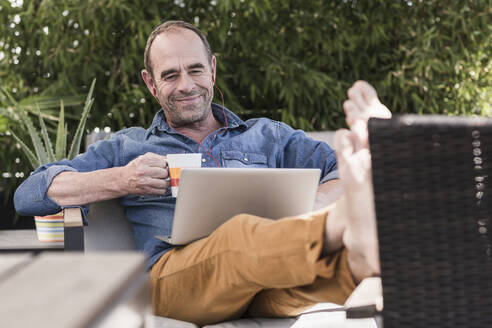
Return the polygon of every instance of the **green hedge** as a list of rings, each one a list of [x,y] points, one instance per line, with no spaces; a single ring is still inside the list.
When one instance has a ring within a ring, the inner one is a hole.
[[[481,0],[453,1],[360,1],[286,0],[254,1],[231,0],[159,1],[133,0],[47,1],[24,1],[23,7],[12,8],[9,1],[1,1],[0,21],[5,22],[0,28],[0,49],[4,54],[0,64],[0,77],[2,85],[17,89],[16,98],[41,93],[56,95],[84,93],[94,77],[98,79],[95,113],[89,125],[110,125],[114,128],[138,124],[148,125],[157,107],[140,79],[139,71],[143,66],[143,52],[147,35],[159,22],[169,19],[181,19],[196,23],[208,36],[219,63],[218,84],[225,93],[225,104],[244,117],[267,116],[283,120],[297,127],[308,129],[335,129],[343,124],[341,106],[347,87],[356,79],[366,79],[377,87],[384,101],[396,112],[467,114],[485,115],[490,111],[491,69],[490,53],[492,40],[491,1]]]
[[[108,125],[115,129],[133,125],[148,125],[158,107],[140,77],[146,38],[150,31],[163,20],[180,19],[194,23],[207,34],[213,50],[218,59],[218,85],[224,92],[226,105],[244,118],[264,116],[280,119],[298,128],[324,130],[343,126],[342,104],[347,89],[356,79],[365,79],[375,85],[383,101],[396,113],[434,113],[475,115],[490,115],[491,69],[492,1],[480,0],[446,1],[437,0],[387,1],[265,0],[261,1],[243,0],[149,0],[24,1],[22,6],[12,6],[20,1],[0,1],[0,83],[18,99],[39,95],[62,97],[85,94],[93,78],[97,78],[95,107],[87,127]],[[73,117],[79,116],[79,106],[71,109]],[[1,136],[3,148],[8,136]],[[6,123],[0,119],[0,130]]]

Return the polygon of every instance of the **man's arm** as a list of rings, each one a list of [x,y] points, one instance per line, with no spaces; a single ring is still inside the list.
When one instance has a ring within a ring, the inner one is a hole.
[[[53,180],[47,191],[47,195],[60,206],[79,205],[85,205],[93,202],[116,198],[131,194],[164,194],[169,186],[169,181],[166,180],[168,176],[168,172],[166,168],[166,160],[164,156],[148,153],[133,160],[125,166],[105,169],[89,172],[63,172],[57,175]]]
[[[60,206],[79,205],[85,205],[94,202],[120,197],[126,195],[123,182],[124,171],[124,167],[119,167],[87,172],[62,172],[54,178],[46,194]]]
[[[96,165],[93,157],[83,158],[78,157],[72,161],[65,160],[41,167],[24,181],[17,189],[14,196],[14,204],[17,212],[24,215],[45,215],[60,212],[60,207],[69,206],[78,206],[97,201],[120,197],[129,194],[163,194],[169,186],[168,176],[165,157],[156,154],[148,153],[135,159],[126,165],[121,167],[105,168],[101,165]],[[103,148],[96,157],[102,158],[100,154],[110,153],[111,149],[105,143]]]

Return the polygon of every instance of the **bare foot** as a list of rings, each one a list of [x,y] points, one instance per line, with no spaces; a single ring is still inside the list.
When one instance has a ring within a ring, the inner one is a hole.
[[[385,106],[381,104],[373,87],[363,81],[358,81],[348,90],[348,100],[344,102],[344,108],[346,115],[346,120],[351,130],[338,130],[335,138],[338,168],[343,190],[343,195],[337,203],[336,208],[333,214],[344,221],[345,225],[343,236],[343,243],[348,251],[348,262],[355,280],[359,282],[366,277],[376,275],[380,273],[377,235],[372,182],[371,167],[371,159],[368,142],[367,122],[370,117],[390,118],[391,114]]]

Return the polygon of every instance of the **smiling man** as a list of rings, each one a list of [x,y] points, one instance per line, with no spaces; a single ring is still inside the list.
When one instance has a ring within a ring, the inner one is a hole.
[[[334,151],[327,145],[309,138],[301,130],[295,130],[283,123],[264,118],[243,121],[227,109],[212,102],[216,70],[216,60],[204,35],[192,25],[179,21],[170,21],[160,25],[150,34],[145,51],[143,78],[147,87],[161,107],[149,128],[134,127],[120,131],[109,139],[90,146],[87,152],[70,161],[64,160],[39,167],[18,189],[15,195],[15,206],[19,213],[30,215],[45,215],[58,212],[61,208],[79,206],[86,213],[88,204],[98,201],[119,198],[133,227],[137,248],[147,254],[153,292],[153,307],[156,314],[193,322],[202,325],[245,316],[292,316],[318,302],[343,303],[359,280],[379,272],[371,195],[367,147],[364,142],[367,119],[375,108],[383,109],[373,88],[363,82],[356,83],[349,93],[349,100],[345,105],[348,124],[357,128],[352,132],[347,131],[338,140],[343,162],[345,196],[332,208],[326,208],[300,217],[274,221],[249,215],[239,215],[226,222],[208,237],[184,246],[174,247],[153,236],[170,234],[175,204],[170,191],[165,156],[172,153],[202,153],[203,167],[319,168],[322,172],[318,194],[318,206],[326,205],[339,197],[340,188]],[[357,212],[350,206],[358,203],[362,204]],[[358,166],[364,174],[353,173]]]
[[[142,76],[149,90],[163,108],[169,125],[180,132],[191,132],[202,131],[205,136],[221,127],[222,125],[212,114],[211,105],[213,94],[213,87],[215,79],[216,61],[215,57],[211,55],[210,51],[193,30],[172,28],[165,33],[157,30],[152,33],[148,41],[145,64],[146,68],[142,72]]]

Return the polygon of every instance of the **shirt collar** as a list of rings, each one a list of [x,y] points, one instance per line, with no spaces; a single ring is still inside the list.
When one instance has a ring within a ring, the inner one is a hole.
[[[224,112],[227,119],[227,125],[228,129],[232,129],[237,128],[241,126],[247,127],[246,123],[242,120],[236,115],[232,112],[226,108],[219,105],[215,103],[211,103],[212,109],[213,114],[215,118],[225,126]],[[150,126],[146,131],[145,138],[147,138],[152,134],[156,135],[158,130],[159,131],[171,133],[178,133],[177,131],[170,127],[166,120],[165,113],[162,107],[156,114],[153,119],[153,121]]]

